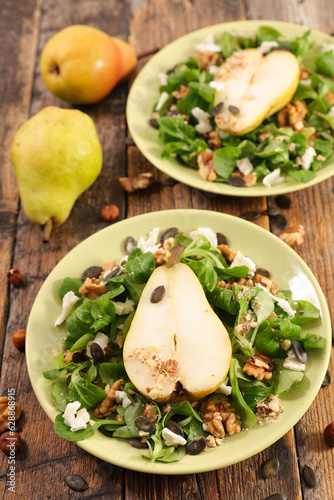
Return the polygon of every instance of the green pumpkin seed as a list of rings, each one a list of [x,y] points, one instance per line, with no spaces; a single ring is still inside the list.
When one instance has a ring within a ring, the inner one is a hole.
[[[333,377],[329,369],[327,369],[325,376],[323,380],[322,385],[324,387],[331,385],[333,381]]]
[[[276,475],[279,469],[279,461],[277,457],[276,457],[269,459],[262,464],[261,469],[263,477],[267,479]]]
[[[315,472],[313,468],[307,465],[305,465],[303,469],[303,477],[307,485],[312,488],[315,488],[317,484],[318,480]]]
[[[80,492],[82,492],[88,489],[88,485],[84,478],[76,474],[71,474],[67,476],[66,475],[65,481],[68,486],[75,491]]]

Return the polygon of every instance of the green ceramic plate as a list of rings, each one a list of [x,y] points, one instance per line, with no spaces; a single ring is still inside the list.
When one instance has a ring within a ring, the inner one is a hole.
[[[243,460],[261,451],[276,441],[294,426],[306,411],[314,399],[321,385],[328,363],[331,345],[331,329],[329,315],[325,299],[317,281],[310,270],[294,251],[274,235],[251,223],[232,216],[215,212],[195,210],[173,210],[151,213],[131,218],[114,224],[96,233],[81,243],[59,262],[40,289],[32,309],[27,327],[26,354],[29,375],[35,394],[46,413],[53,421],[57,413],[50,399],[50,382],[44,378],[42,372],[51,369],[54,361],[52,350],[60,345],[60,339],[65,337],[65,327],[52,327],[61,310],[61,304],[58,295],[59,286],[65,276],[80,276],[86,267],[102,264],[112,259],[118,260],[124,255],[123,244],[126,237],[130,235],[136,238],[142,235],[147,235],[152,228],[158,227],[162,230],[175,225],[186,232],[198,227],[209,227],[216,232],[222,232],[228,237],[231,247],[235,250],[239,249],[262,267],[271,270],[274,280],[280,288],[290,288],[296,298],[309,300],[321,309],[321,320],[311,325],[308,331],[325,336],[328,340],[325,348],[316,352],[311,352],[304,379],[287,397],[282,398],[285,406],[285,411],[276,424],[266,424],[257,427],[248,432],[243,432],[228,439],[220,448],[216,448],[197,456],[186,456],[181,462],[168,464],[150,463],[142,458],[139,451],[128,445],[125,441],[107,438],[97,431],[95,436],[78,444],[85,450],[99,458],[126,468],[150,473],[165,474],[186,474],[218,469]]]
[[[292,39],[303,34],[307,30],[303,26],[277,21],[238,21],[211,26],[191,33],[180,38],[169,44],[150,59],[135,79],[129,94],[127,104],[127,122],[133,139],[139,149],[148,160],[160,170],[178,181],[198,189],[224,195],[250,197],[275,195],[300,190],[316,184],[334,175],[334,158],[329,159],[313,180],[306,183],[298,183],[292,179],[288,179],[284,183],[268,188],[261,184],[247,188],[240,188],[220,183],[211,182],[201,179],[197,171],[181,165],[174,159],[161,159],[162,143],[158,138],[158,132],[148,124],[154,103],[158,100],[159,92],[159,81],[157,77],[158,73],[164,73],[175,65],[191,57],[194,52],[194,46],[201,41],[210,33],[217,35],[225,31],[240,30],[254,31],[260,26],[270,26],[278,30],[287,38]],[[312,35],[314,40],[318,43],[334,43],[334,39],[326,34],[313,30]]]

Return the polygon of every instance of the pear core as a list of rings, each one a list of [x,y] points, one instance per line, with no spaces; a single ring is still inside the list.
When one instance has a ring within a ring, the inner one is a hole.
[[[243,135],[253,130],[261,124],[264,119],[276,112],[290,102],[298,85],[300,72],[298,60],[291,52],[282,50],[271,52],[265,56],[257,49],[247,49],[236,52],[221,65],[214,79],[222,84],[222,88],[216,91],[214,105],[224,102],[222,109],[216,116],[215,120],[217,125],[220,129],[233,135]]]
[[[216,390],[228,374],[232,354],[231,343],[227,331],[207,300],[199,280],[192,270],[186,264],[178,263],[169,268],[162,266],[155,269],[145,287],[123,347],[124,365],[130,380],[145,397],[162,402],[168,402],[185,399],[194,400],[202,398]],[[152,292],[158,287],[165,287],[165,293],[158,303],[151,303]]]

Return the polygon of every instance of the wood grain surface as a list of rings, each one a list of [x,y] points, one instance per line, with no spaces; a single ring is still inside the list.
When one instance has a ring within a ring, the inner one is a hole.
[[[46,90],[39,71],[40,54],[47,40],[63,27],[73,24],[89,24],[132,43],[138,54],[162,47],[174,39],[199,28],[222,22],[245,19],[272,19],[294,22],[329,33],[334,31],[334,2],[330,0],[148,0],[141,1],[119,0],[20,0],[14,3],[10,0],[0,0],[0,39],[1,43],[0,72],[2,84],[0,134],[0,190],[0,354],[2,361],[0,384],[0,394],[13,386],[24,412],[20,424],[24,444],[17,457],[16,468],[16,493],[6,490],[7,457],[0,453],[0,497],[29,500],[50,499],[80,499],[219,500],[262,500],[274,493],[284,493],[289,500],[331,500],[334,496],[333,450],[323,439],[323,428],[334,419],[334,386],[321,389],[315,401],[300,422],[279,441],[261,453],[241,463],[217,471],[187,476],[153,476],[113,467],[113,474],[101,474],[100,461],[77,446],[58,437],[53,430],[53,425],[41,408],[33,392],[28,378],[24,354],[12,345],[12,332],[17,328],[25,328],[33,301],[43,281],[61,258],[80,241],[108,224],[99,218],[99,209],[107,203],[116,203],[120,209],[119,220],[146,212],[174,208],[193,208],[206,209],[238,215],[249,210],[261,211],[275,202],[271,199],[216,196],[176,183],[172,186],[165,185],[167,177],[152,166],[129,140],[125,116],[128,82],[118,86],[103,102],[83,108],[95,121],[103,148],[104,162],[100,177],[77,201],[68,220],[54,232],[49,244],[42,244],[41,229],[31,224],[20,207],[17,187],[10,159],[10,147],[17,128],[28,118],[47,105],[70,106],[54,97]],[[305,243],[296,249],[316,276],[327,299],[330,311],[334,312],[334,235],[333,180],[329,179],[321,184],[290,195],[292,207],[284,212],[290,225],[303,224],[306,231]],[[126,195],[119,187],[118,176],[133,175],[143,171],[151,171],[156,183],[146,191]],[[64,479],[70,472],[84,476],[90,487],[85,493],[76,493],[65,484]],[[260,468],[264,460],[276,456],[280,459],[280,469],[277,476],[266,480],[261,477]],[[25,276],[24,285],[17,288],[8,285],[6,274],[11,267],[18,267]],[[312,490],[301,477],[304,464],[312,466],[317,473],[318,485]],[[263,215],[255,222],[274,233],[278,232]],[[148,56],[140,58],[138,70],[149,60]]]

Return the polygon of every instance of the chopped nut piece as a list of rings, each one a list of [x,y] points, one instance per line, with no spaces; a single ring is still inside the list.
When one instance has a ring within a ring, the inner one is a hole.
[[[284,407],[279,398],[276,395],[272,394],[263,402],[257,402],[257,408],[256,415],[258,419],[258,423],[261,425],[262,423],[268,421],[270,417],[276,421],[280,414],[284,412]]]
[[[178,100],[186,96],[190,89],[188,86],[182,85],[181,85],[179,90],[176,90],[172,92],[172,96],[176,99],[178,99]]]
[[[236,253],[226,245],[222,244],[223,245],[218,245],[217,247],[221,252],[228,262],[232,262],[236,255]]]
[[[208,133],[208,144],[211,149],[216,150],[220,148],[222,144],[222,142],[218,131],[214,130],[213,130]]]
[[[258,283],[260,284],[269,290],[270,290],[272,285],[272,281],[268,278],[259,274],[256,274],[253,279],[254,284]]]
[[[67,351],[64,356],[64,362],[67,364],[71,363],[73,358],[73,352]]]
[[[277,119],[279,127],[291,126],[294,130],[301,131],[304,127],[304,123],[303,121],[307,113],[307,106],[305,102],[301,100],[297,100],[293,102],[293,104],[289,103],[288,105],[278,112]]]
[[[269,139],[270,134],[271,133],[267,130],[265,130],[260,133],[259,133],[257,137],[259,142],[264,142],[268,137]]]
[[[210,151],[203,151],[198,155],[197,160],[197,161],[199,168],[199,174],[204,180],[213,181],[217,178],[217,174],[214,168],[213,163],[214,152]]]
[[[316,156],[316,160],[321,161],[325,161],[326,159],[323,155],[319,154]]]
[[[9,411],[14,409],[12,404],[9,402],[9,398],[4,396],[0,398],[0,434],[8,429],[10,424],[8,419],[9,413]],[[16,402],[15,404],[15,421],[19,420],[20,416],[21,418],[22,412],[21,408]],[[11,418],[11,422],[13,421]]]
[[[7,273],[8,281],[14,286],[18,286],[23,280],[23,276],[21,272],[16,268],[11,268]]]
[[[106,416],[108,416],[116,410],[117,406],[116,401],[116,397],[115,392],[120,388],[123,383],[123,379],[119,379],[119,380],[115,382],[111,388],[110,388],[106,397],[94,410],[93,415],[97,418],[103,418]]]
[[[118,344],[119,347],[122,348],[124,344],[124,338],[122,332],[119,332],[115,340],[116,344]]]
[[[300,78],[301,80],[305,80],[309,78],[310,74],[310,72],[302,65],[300,65]]]
[[[209,70],[210,66],[215,65],[219,65],[222,63],[222,59],[218,53],[214,52],[199,52],[195,54],[194,58],[198,60],[200,63],[202,69]]]
[[[252,172],[247,175],[242,174],[240,171],[236,170],[231,175],[231,177],[237,177],[243,179],[244,182],[247,187],[250,187],[255,185],[257,180],[257,176],[255,172]]]
[[[119,177],[119,181],[124,190],[131,193],[141,189],[145,189],[152,185],[154,181],[153,173],[146,172],[134,177]]]
[[[94,300],[100,296],[108,291],[108,289],[104,283],[101,283],[99,279],[93,278],[86,278],[86,279],[82,286],[80,287],[79,292],[85,297],[89,298],[90,300]]]
[[[299,225],[288,228],[287,228],[281,232],[278,236],[281,239],[290,246],[299,245],[303,243],[304,241],[305,231],[303,225],[299,224]]]
[[[165,250],[162,246],[161,249],[157,250],[154,255],[154,258],[156,266],[158,266],[166,263],[170,257],[171,253],[169,250]]]
[[[225,433],[231,436],[241,431],[240,417],[236,412],[234,408],[232,408],[228,402],[222,401],[216,404],[212,400],[208,400],[201,404],[200,415],[203,420],[202,428],[214,436],[219,438],[224,437]]]
[[[270,357],[266,356],[259,352],[256,352],[256,354],[248,359],[243,369],[243,370],[248,376],[252,376],[258,380],[262,381],[263,379],[267,380],[271,378],[274,367],[273,363]]]
[[[107,221],[111,221],[115,219],[119,216],[119,209],[117,205],[111,204],[112,205],[107,205],[101,208],[100,213],[101,219]]]
[[[330,92],[332,91],[328,92],[325,96],[327,99],[330,105],[333,105],[334,103],[334,92]]]

